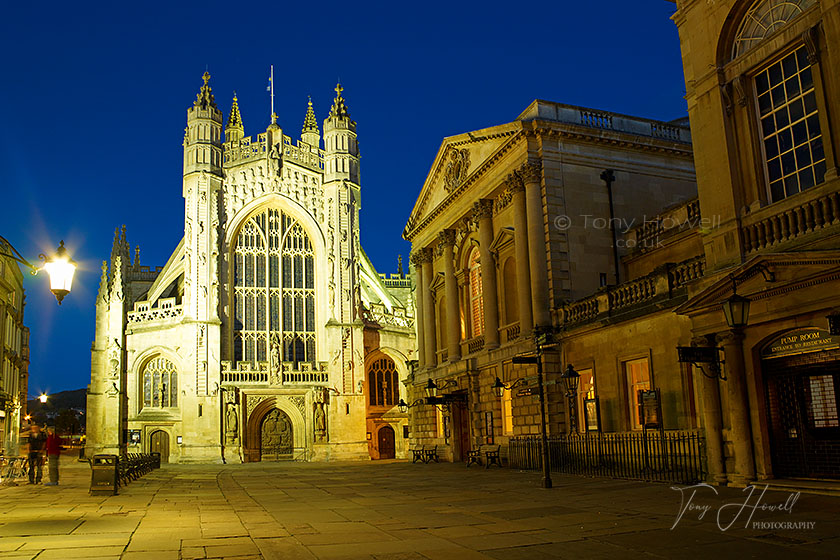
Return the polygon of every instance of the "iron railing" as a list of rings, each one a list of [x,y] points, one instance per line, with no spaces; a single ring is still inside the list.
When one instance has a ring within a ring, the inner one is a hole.
[[[699,431],[674,430],[638,432],[570,434],[549,437],[549,462],[552,471],[571,474],[645,480],[688,484],[704,480],[704,439]],[[509,467],[526,470],[538,470],[542,468],[540,440],[538,436],[511,437],[508,446]]]

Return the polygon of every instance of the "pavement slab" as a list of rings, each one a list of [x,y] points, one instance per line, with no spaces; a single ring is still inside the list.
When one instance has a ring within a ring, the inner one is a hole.
[[[90,469],[86,463],[63,463],[61,487],[1,485],[0,496],[6,505],[0,516],[0,558],[52,559],[97,558],[197,560],[211,558],[423,560],[595,558],[762,558],[832,558],[840,548],[840,497],[804,494],[788,509],[765,507],[787,502],[790,490],[751,494],[735,488],[699,489],[687,508],[683,492],[666,485],[633,481],[554,475],[554,489],[541,489],[539,473],[464,468],[459,464],[418,465],[400,461],[347,463],[258,463],[238,465],[166,465],[126,485],[117,496],[89,496]]]

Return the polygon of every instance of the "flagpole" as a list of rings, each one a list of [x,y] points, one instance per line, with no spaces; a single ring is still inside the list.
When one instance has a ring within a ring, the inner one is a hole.
[[[276,124],[277,117],[275,113],[274,106],[274,80],[273,63],[270,67],[270,79],[269,77],[270,85],[271,112],[271,123]]]

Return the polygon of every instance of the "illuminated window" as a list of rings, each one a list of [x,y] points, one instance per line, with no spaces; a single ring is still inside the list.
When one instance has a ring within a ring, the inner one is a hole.
[[[471,333],[474,338],[484,334],[484,322],[483,291],[480,264],[479,251],[473,248],[469,260],[469,299],[470,317]]]
[[[808,386],[808,418],[811,425],[815,428],[833,428],[840,427],[840,421],[838,418],[838,413],[834,380],[832,375],[808,376],[809,383]]]
[[[295,363],[315,361],[315,317],[314,252],[309,238],[300,224],[292,217],[276,209],[267,209],[253,216],[244,224],[237,237],[234,255],[234,306],[235,310],[234,333],[234,360],[250,362],[269,361],[268,353],[273,350],[272,345],[279,344],[282,348],[282,361]]]
[[[513,421],[512,398],[511,391],[505,390],[503,393],[501,402],[502,410],[503,430],[505,435],[513,435]]]
[[[744,18],[738,31],[734,42],[732,56],[734,58],[746,52],[756,46],[773,33],[786,25],[816,3],[816,0],[758,0],[750,9]]]
[[[639,416],[639,391],[646,391],[651,389],[649,366],[648,358],[643,358],[624,362],[624,370],[627,376],[628,398],[630,417],[630,424],[632,429],[637,430],[642,429]]]
[[[370,389],[370,402],[371,406],[393,406],[397,404],[399,400],[399,387],[397,374],[393,360],[386,357],[373,361],[368,372],[368,381]]]
[[[583,369],[578,371],[580,376],[579,381],[579,388],[577,396],[577,422],[579,431],[584,432],[588,430],[597,430],[597,406],[594,401],[595,397],[595,384],[594,371],[591,369]]]
[[[178,384],[176,367],[171,361],[161,356],[148,360],[143,369],[143,403],[145,407],[177,407]]]
[[[775,202],[823,182],[826,169],[826,164],[812,73],[807,57],[805,46],[801,47],[757,74],[755,81],[763,148],[771,200]]]

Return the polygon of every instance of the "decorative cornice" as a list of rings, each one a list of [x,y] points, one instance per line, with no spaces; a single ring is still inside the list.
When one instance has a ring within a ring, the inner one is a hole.
[[[726,346],[727,345],[738,344],[742,342],[745,336],[743,331],[739,329],[734,329],[715,335],[715,341],[719,344]]]

